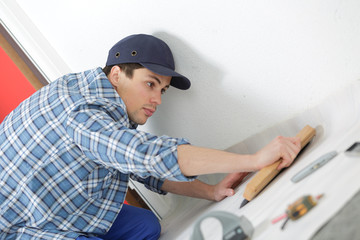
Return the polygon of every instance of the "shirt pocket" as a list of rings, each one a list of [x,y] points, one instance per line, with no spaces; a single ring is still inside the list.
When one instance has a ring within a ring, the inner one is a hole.
[[[93,171],[89,173],[88,177],[83,181],[83,185],[89,196],[90,197],[94,199],[105,198],[111,184],[113,180],[113,178],[116,173],[117,172],[113,169],[107,169],[100,166],[95,168],[94,169]]]

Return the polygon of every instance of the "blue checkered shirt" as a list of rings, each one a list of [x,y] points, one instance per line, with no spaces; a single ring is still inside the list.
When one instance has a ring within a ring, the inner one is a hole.
[[[0,125],[0,239],[74,239],[80,235],[93,235],[104,234],[111,226],[122,206],[127,190],[129,178],[139,181],[155,192],[164,193],[160,189],[164,179],[179,181],[193,180],[181,174],[177,161],[177,145],[189,143],[185,140],[163,136],[159,137],[136,130],[136,125],[129,120],[124,103],[100,68],[84,72],[65,75],[39,90],[10,113]]]

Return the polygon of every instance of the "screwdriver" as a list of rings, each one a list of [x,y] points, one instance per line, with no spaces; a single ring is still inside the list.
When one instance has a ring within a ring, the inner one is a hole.
[[[300,218],[310,211],[313,207],[317,205],[317,203],[323,196],[323,194],[321,194],[315,197],[315,198],[309,195],[304,196],[300,198],[293,203],[289,205],[285,213],[276,218],[272,220],[272,224],[274,224],[283,219],[286,218],[286,219],[281,228],[282,230],[284,229],[286,224],[290,219],[292,220],[296,220]]]

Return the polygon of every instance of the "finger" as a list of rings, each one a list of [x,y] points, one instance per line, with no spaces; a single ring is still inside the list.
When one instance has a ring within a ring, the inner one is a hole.
[[[295,139],[295,143],[300,149],[301,147],[301,138],[299,137],[294,137]]]
[[[229,188],[223,188],[225,189],[221,189],[218,193],[219,194],[215,195],[215,199],[216,201],[220,201],[227,197],[233,196],[235,193],[235,191],[233,189]]]
[[[231,173],[227,175],[224,179],[224,182],[228,183],[226,185],[230,187],[235,187],[241,183],[244,178],[245,177],[246,177],[248,173],[246,172],[241,172],[237,173]]]
[[[291,164],[293,160],[290,154],[291,153],[284,153],[281,159],[281,161],[278,167],[278,169],[281,169],[287,167]]]
[[[289,140],[295,145],[300,146],[301,142],[301,138],[299,137],[289,137]]]
[[[228,196],[232,196],[236,193],[235,192],[233,189],[229,188],[230,189],[226,189],[226,191],[225,196],[230,197]]]
[[[292,162],[296,157],[299,151],[296,149],[294,149],[290,147],[288,150],[288,159],[285,159],[291,164]]]
[[[300,150],[300,143],[296,141],[298,140],[295,138],[289,138],[287,142],[285,142],[285,149],[286,147],[284,154],[283,153],[283,158],[285,159],[287,163],[291,164],[291,163],[296,157]],[[288,157],[289,155],[289,159]]]
[[[284,168],[288,165],[287,164],[284,159],[282,159],[277,169],[280,170],[283,168]]]
[[[285,167],[284,164],[284,160],[282,159],[281,158],[280,163],[277,168],[279,170]]]
[[[283,157],[285,156],[286,158],[286,153],[295,153],[297,151],[297,147],[295,143],[294,145],[294,139],[290,138],[282,137],[280,136],[276,139],[278,139],[278,142],[277,143],[279,148],[280,156]]]
[[[298,154],[301,149],[301,141],[299,137],[293,137],[295,138],[291,138],[291,143],[293,144],[290,144],[291,149],[296,153],[296,155]]]
[[[295,159],[298,154],[299,153],[301,148],[300,143],[296,137],[294,138],[289,138],[290,142],[287,142],[289,143],[285,145],[286,149],[284,153],[282,155],[282,160],[278,167],[278,169],[279,169],[290,166]]]
[[[250,172],[241,172],[243,173],[239,173],[239,179],[238,177],[237,181],[234,182],[231,187],[234,188],[236,188],[244,179],[249,173]]]

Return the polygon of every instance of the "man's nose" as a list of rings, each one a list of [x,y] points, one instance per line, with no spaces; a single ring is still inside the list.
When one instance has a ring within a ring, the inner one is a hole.
[[[162,101],[161,102],[161,98],[162,96],[161,91],[157,92],[155,92],[152,97],[151,102],[153,103],[157,103],[155,104],[160,105]]]

